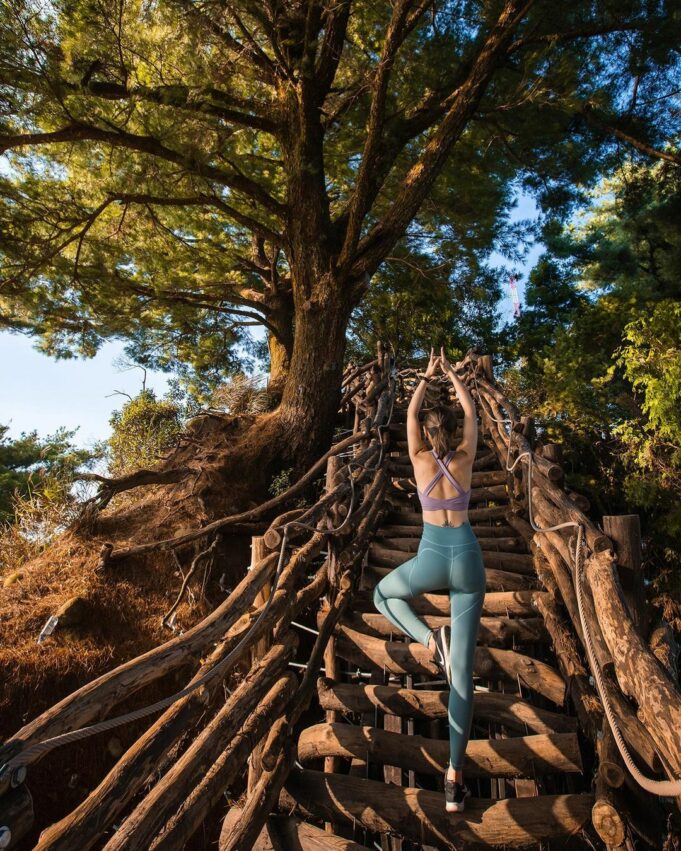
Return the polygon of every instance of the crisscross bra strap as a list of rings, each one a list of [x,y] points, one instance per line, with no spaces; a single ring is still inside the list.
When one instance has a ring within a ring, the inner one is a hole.
[[[451,449],[443,461],[437,454],[434,448],[431,451],[436,460],[440,468],[433,479],[428,485],[423,492],[426,497],[435,485],[444,474],[461,495],[467,493],[454,478],[446,467],[446,465],[455,451]]]

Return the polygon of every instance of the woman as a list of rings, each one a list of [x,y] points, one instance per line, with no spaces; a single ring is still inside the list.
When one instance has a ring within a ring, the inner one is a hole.
[[[473,465],[477,444],[477,417],[474,401],[448,361],[442,348],[440,357],[434,357],[432,348],[428,367],[409,404],[407,416],[408,451],[412,462],[423,514],[424,527],[416,556],[395,569],[376,585],[373,602],[380,613],[412,638],[431,650],[449,685],[448,715],[450,738],[450,759],[445,778],[445,806],[448,811],[462,811],[470,790],[463,781],[463,763],[472,721],[473,699],[473,663],[486,583],[481,547],[472,529],[467,514]],[[455,450],[456,415],[452,407],[438,405],[427,411],[424,420],[425,431],[431,448],[423,441],[418,416],[425,394],[427,379],[433,376],[438,366],[450,377],[464,412],[463,435]],[[405,601],[421,593],[445,588],[450,591],[451,624],[431,631]]]

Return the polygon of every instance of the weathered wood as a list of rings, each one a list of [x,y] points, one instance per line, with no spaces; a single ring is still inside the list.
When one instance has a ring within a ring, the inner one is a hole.
[[[579,510],[586,514],[590,509],[590,502],[587,497],[572,490],[566,490],[566,494]]]
[[[149,792],[122,824],[106,845],[106,851],[119,851],[133,847],[146,848],[153,837],[167,825],[172,815],[186,800],[213,765],[215,758],[235,736],[243,724],[279,679],[298,642],[297,636],[289,632],[279,638],[262,660],[253,667],[247,676],[232,693],[224,705],[166,774]]]
[[[253,790],[262,771],[261,756],[263,743],[259,742],[255,746],[248,759],[248,769],[247,788],[249,793]],[[251,666],[264,656],[271,645],[271,634],[269,629],[263,636],[253,643],[250,649]],[[249,570],[253,568],[266,554],[264,539],[260,536],[253,536],[251,540],[251,563]],[[269,578],[255,597],[254,605],[258,607],[265,605],[271,594],[272,584]]]
[[[594,828],[605,844],[608,851],[624,850],[624,842],[626,834],[625,823],[619,810],[614,792],[608,787],[600,787],[600,781],[597,779],[596,794],[596,800],[592,808],[591,817]]]
[[[317,684],[321,708],[357,713],[378,709],[382,712],[427,720],[432,719],[448,719],[448,694],[444,691],[400,688],[396,686],[377,686],[365,684],[336,683],[323,676]],[[571,716],[534,706],[516,695],[483,691],[475,691],[473,696],[474,718],[489,722],[496,722],[518,732],[552,733],[576,731],[577,719]]]
[[[294,804],[302,814],[326,818],[340,817],[356,822],[373,831],[396,833],[417,843],[429,843],[444,849],[455,849],[469,845],[493,847],[517,847],[574,834],[587,823],[594,800],[593,794],[547,795],[531,799],[510,799],[496,802],[479,798],[468,798],[464,812],[457,814],[445,812],[443,794],[424,790],[407,788],[339,775],[325,775],[321,772],[294,769],[289,776],[279,804],[289,812]]]
[[[268,763],[271,756],[270,744],[280,731],[273,723],[273,719],[279,716],[295,694],[299,681],[291,671],[285,671],[261,702],[248,717],[243,726],[209,767],[189,796],[180,802],[177,809],[148,847],[150,851],[180,851],[201,826],[209,813],[223,798],[225,789],[238,781],[247,755],[257,741],[264,741],[263,772],[248,798],[257,797],[261,794],[260,779],[273,769]]]
[[[108,559],[109,563],[137,557],[153,551],[163,551],[186,545],[197,539],[219,530],[229,531],[233,525],[253,520],[288,501],[295,495],[305,490],[317,477],[325,467],[328,457],[342,452],[345,448],[364,441],[365,435],[354,434],[335,443],[307,472],[285,491],[253,508],[241,513],[219,518],[203,526],[173,538],[150,542],[116,550],[110,553]],[[363,457],[368,465],[370,457],[375,453],[375,448],[368,447],[362,450],[358,458]],[[349,491],[349,484],[345,482],[336,489],[338,499]],[[323,509],[325,502],[321,498],[310,510]],[[364,475],[360,472],[358,479],[363,479]]]
[[[327,833],[314,825],[308,823],[297,817],[270,813],[265,826],[249,851],[289,851],[294,848],[298,851],[374,851],[349,839]],[[229,831],[231,827],[242,821],[244,817],[243,807],[233,806],[228,812],[223,823],[223,831]]]
[[[563,676],[567,684],[568,693],[571,698],[584,733],[594,742],[601,728],[604,712],[598,696],[589,683],[589,676],[580,659],[573,634],[559,611],[555,600],[549,597],[538,600],[537,607],[543,617],[546,628],[551,636],[555,653]]]
[[[494,568],[530,576],[534,576],[535,571],[532,562],[532,556],[525,553],[502,552],[488,551],[483,550],[482,554],[485,568]],[[397,567],[406,561],[410,556],[415,554],[416,550],[408,551],[397,549],[389,549],[375,542],[369,548],[369,558],[372,564],[382,567]]]
[[[487,567],[485,571],[487,591],[515,591],[532,590],[539,584],[535,575],[526,575]],[[372,588],[385,576],[389,574],[394,568],[389,568],[368,564],[365,568],[364,573],[365,583],[370,583]]]
[[[623,845],[626,833],[626,828],[621,797],[614,791],[624,784],[624,772],[620,757],[610,729],[608,720],[604,717],[597,743],[597,752],[599,760],[595,781],[595,790],[596,798],[592,812],[593,825],[599,835],[608,848],[616,849]]]
[[[657,752],[655,743],[647,730],[637,715],[635,709],[621,691],[615,680],[608,675],[604,679],[605,688],[616,716],[618,725],[630,751],[641,760],[641,764],[654,773],[663,773],[663,764]]]
[[[489,381],[494,381],[493,369],[493,365],[492,356],[488,354],[483,354],[485,355],[480,355],[478,362],[483,375],[485,375]]]
[[[569,499],[565,493],[547,481],[542,479],[541,474],[537,474],[537,478],[533,481],[532,496],[533,505],[541,502],[542,509],[554,526],[554,516],[558,518],[556,522],[561,523],[569,520],[583,524],[586,542],[590,549],[595,552],[607,551],[613,546],[609,538],[602,533]]]
[[[32,797],[27,787],[23,783],[0,798],[0,848],[5,849],[17,848],[21,840],[33,827],[34,813]]]
[[[504,520],[507,509],[505,505],[481,508],[470,508],[468,511],[468,518],[472,526],[485,521]],[[411,511],[403,509],[398,509],[390,512],[387,519],[389,523],[395,523],[397,524],[423,526],[423,517],[421,512]]]
[[[116,817],[150,777],[161,759],[205,710],[211,693],[218,688],[232,668],[228,667],[222,675],[171,705],[151,727],[137,739],[98,785],[79,806],[62,819],[42,832],[36,851],[71,851],[76,845],[80,851],[88,851],[113,822]],[[215,649],[190,682],[194,683],[234,650],[250,627],[256,613],[251,613],[232,627],[227,638]],[[244,647],[244,656],[248,653]]]
[[[272,747],[277,753],[277,758],[272,768],[263,772],[256,786],[248,797],[244,806],[243,817],[239,822],[223,826],[219,841],[219,851],[239,851],[252,848],[255,841],[267,819],[268,814],[275,806],[285,779],[294,760],[292,743],[286,734],[288,723],[286,715],[275,722],[274,729],[277,740]]]
[[[328,643],[324,653],[324,665],[326,676],[333,680],[340,680],[340,668],[335,651],[335,635],[332,635]],[[338,772],[340,767],[340,760],[336,757],[331,756],[326,758],[324,762],[324,771],[328,773]],[[327,723],[335,723],[341,719],[337,710],[326,710],[326,719]],[[331,827],[331,823],[326,822],[328,826],[327,831],[332,832]]]
[[[471,487],[470,504],[475,505],[478,503],[492,500],[496,502],[509,500],[509,495],[505,484],[495,484],[495,485]],[[408,478],[395,478],[393,483],[406,493],[416,493],[416,485]]]
[[[279,550],[283,536],[282,530],[284,525],[291,520],[299,518],[308,511],[308,507],[300,507],[285,512],[277,516],[270,524],[263,535],[265,545],[268,550]],[[289,531],[289,541],[295,533],[298,527],[292,525]]]
[[[585,644],[577,602],[573,578],[572,557],[565,541],[559,532],[540,532],[535,538],[536,543],[546,557],[552,569],[570,618],[584,648]],[[585,617],[590,625],[594,653],[601,669],[609,674],[613,669],[613,660],[595,614],[595,607],[592,591],[585,582],[582,595]],[[541,513],[542,528],[560,523],[560,514],[542,496],[538,495]]]
[[[423,532],[423,523],[409,525],[390,523],[381,526],[377,531],[375,539],[383,541],[394,537],[403,541],[407,538],[417,543]],[[484,522],[470,525],[478,540],[484,539],[490,541],[499,538],[505,538],[514,536],[514,529],[509,525],[500,524],[494,526]]]
[[[630,612],[634,624],[643,637],[649,632],[650,620],[643,577],[641,543],[640,519],[638,514],[626,514],[628,515],[602,516],[603,530],[613,541],[618,576],[625,600]]]
[[[514,618],[481,616],[477,643],[487,645],[498,646],[548,640],[548,635],[542,617]],[[381,614],[350,612],[343,621],[355,630],[379,637],[388,637],[396,632],[394,624]],[[450,622],[450,616],[440,616],[426,615],[421,618],[429,628],[433,629]],[[317,617],[321,616],[322,607]]]
[[[673,629],[667,621],[660,617],[652,627],[648,635],[648,643],[652,652],[665,669],[678,688],[679,684],[679,656],[680,648]]]
[[[483,551],[495,552],[520,553],[526,555],[526,547],[523,541],[517,537],[506,537],[496,536],[482,537],[483,533],[478,526],[477,540]],[[375,539],[376,545],[390,551],[398,551],[404,553],[405,557],[416,554],[420,541],[419,537],[389,537],[385,535],[377,535]]]
[[[322,757],[334,755],[350,758],[368,753],[370,758],[379,762],[436,776],[444,773],[449,757],[449,741],[434,740],[418,735],[408,736],[367,725],[359,727],[340,722],[335,724],[316,724],[301,732],[298,743],[298,758],[301,764]],[[517,777],[566,772],[582,772],[582,764],[576,733],[553,733],[501,739],[470,739],[467,744],[463,770],[466,777]]]
[[[602,723],[601,734],[597,741],[597,752],[599,761],[598,772],[601,776],[603,781],[611,788],[617,788],[622,787],[625,781],[625,769],[608,720],[604,717]]]
[[[612,655],[618,682],[624,693],[637,701],[641,719],[676,777],[681,774],[681,693],[654,656],[633,623],[624,600],[611,552],[595,553],[586,559],[585,571],[593,592],[598,619]]]
[[[408,644],[400,642],[390,642],[368,636],[340,624],[337,628],[338,637],[337,646],[338,655],[356,664],[370,668],[386,669],[392,673],[411,673],[436,675],[438,671],[430,651],[416,642]],[[562,706],[565,695],[565,682],[555,669],[543,662],[510,650],[477,646],[475,650],[473,668],[474,676],[505,678],[515,682],[518,677],[526,686]]]
[[[546,591],[532,590],[520,590],[504,592],[487,592],[483,601],[482,614],[490,616],[506,615],[520,618],[536,616],[536,602],[539,597],[546,594]],[[450,604],[449,595],[445,593],[426,593],[413,598],[410,602],[412,608],[418,615],[450,616]],[[376,610],[373,600],[373,591],[360,590],[355,593],[353,600],[353,612],[368,612],[375,615]]]
[[[166,851],[182,848],[189,837],[196,831],[211,808],[219,799],[223,791],[234,779],[247,753],[262,734],[250,726],[253,720],[252,715],[238,736],[231,741],[221,755],[213,760],[191,792],[183,801],[179,809],[166,823],[162,833],[155,841],[153,848]],[[263,721],[275,716],[286,706],[287,724],[293,727],[308,704],[316,683],[316,678],[326,645],[334,627],[349,600],[349,571],[340,576],[340,590],[316,640],[309,659],[307,670],[293,694],[287,693],[286,700],[278,703],[276,709],[263,710],[259,708]],[[262,763],[264,771],[269,772],[267,784],[263,787],[259,785],[252,792],[256,800],[262,794],[273,794],[272,790],[283,778],[279,772],[285,772],[285,767],[278,765],[277,734],[270,734],[263,750]],[[326,566],[322,564],[311,583],[297,593],[291,609],[294,613],[318,598],[327,582]],[[288,635],[288,628],[282,624],[281,639]],[[275,634],[275,641],[280,640],[280,629]]]

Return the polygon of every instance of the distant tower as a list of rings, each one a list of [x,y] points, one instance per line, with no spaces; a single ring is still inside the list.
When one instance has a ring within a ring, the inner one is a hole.
[[[509,279],[509,286],[510,288],[514,311],[514,318],[520,318],[521,314],[521,307],[519,299],[518,294],[516,283],[517,279],[515,275],[511,275]]]

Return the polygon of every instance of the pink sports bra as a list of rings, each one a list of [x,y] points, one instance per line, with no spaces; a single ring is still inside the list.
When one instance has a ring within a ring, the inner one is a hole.
[[[471,489],[464,491],[447,469],[446,465],[455,451],[451,449],[443,461],[436,453],[435,449],[431,450],[440,468],[431,482],[429,483],[424,492],[420,491],[417,486],[417,492],[423,510],[430,511],[443,509],[458,510],[466,510],[470,501]],[[429,496],[429,493],[442,476],[444,474],[455,487],[459,491],[459,495],[446,499],[440,499]]]

